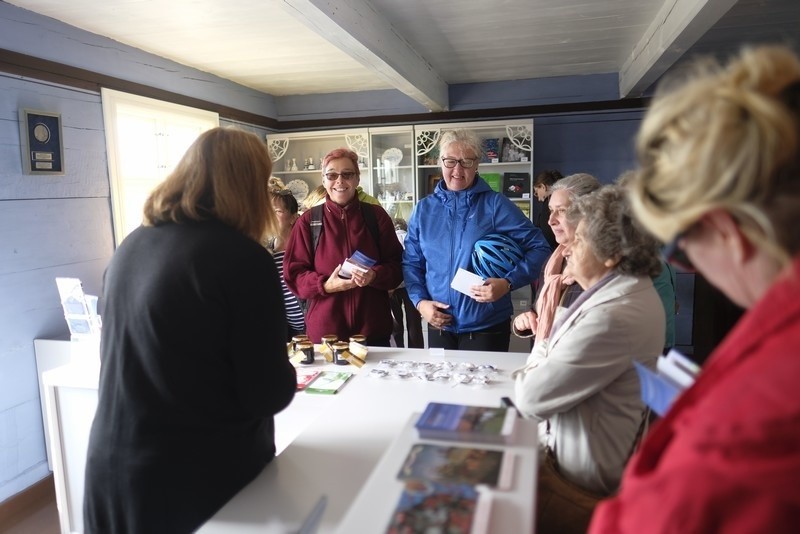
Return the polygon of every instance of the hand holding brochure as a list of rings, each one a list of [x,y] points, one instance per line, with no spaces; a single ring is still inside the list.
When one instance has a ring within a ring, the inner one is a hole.
[[[451,283],[451,287],[457,291],[470,297],[472,297],[470,289],[473,286],[484,284],[484,279],[478,275],[466,270],[462,268],[459,268]]]
[[[700,371],[700,367],[692,361],[675,350],[671,350],[667,355],[658,357],[656,373],[641,363],[633,361],[640,379],[642,400],[659,416],[663,416],[667,411],[679,394],[693,384],[696,377]]]
[[[345,259],[339,272],[339,278],[350,279],[352,276],[353,271],[365,272],[376,264],[376,260],[373,259],[359,251],[357,251],[349,258]]]

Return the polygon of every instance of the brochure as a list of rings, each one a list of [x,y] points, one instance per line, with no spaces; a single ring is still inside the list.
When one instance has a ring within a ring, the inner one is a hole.
[[[345,384],[354,374],[348,372],[322,371],[305,389],[306,393],[327,394],[335,394],[339,392]]]
[[[502,444],[508,442],[512,436],[517,416],[516,411],[510,407],[490,407],[430,402],[415,424],[420,438],[495,443]]]
[[[484,279],[478,275],[462,268],[459,268],[451,283],[451,287],[457,291],[470,297],[472,297],[470,289],[473,286],[484,284]]]
[[[659,416],[665,415],[669,408],[682,391],[691,386],[700,370],[699,366],[688,358],[673,349],[665,356],[659,356],[655,372],[640,362],[633,361],[640,379],[641,393],[642,400]]]
[[[339,272],[339,278],[350,279],[352,276],[353,271],[366,272],[370,268],[376,264],[376,260],[373,259],[359,251],[357,251],[349,258],[345,259]]]
[[[511,463],[507,458],[511,455],[503,451],[478,448],[450,446],[426,443],[413,445],[397,476],[401,480],[422,480],[446,483],[469,484],[484,484],[490,487],[506,488],[510,487]]]
[[[390,522],[386,530],[386,534],[403,534],[413,532],[438,533],[479,533],[488,531],[489,515],[491,511],[491,495],[484,488],[463,484],[444,484],[428,481],[407,481],[398,503],[392,514]]]

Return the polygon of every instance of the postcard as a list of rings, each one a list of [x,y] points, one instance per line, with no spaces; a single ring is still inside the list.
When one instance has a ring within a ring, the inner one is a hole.
[[[472,297],[470,289],[473,286],[484,284],[484,279],[477,275],[462,268],[459,268],[451,283],[451,287],[457,291],[466,295]]]

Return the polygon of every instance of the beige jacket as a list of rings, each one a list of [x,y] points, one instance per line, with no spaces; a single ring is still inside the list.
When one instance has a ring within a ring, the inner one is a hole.
[[[653,367],[664,345],[665,321],[663,307],[650,278],[619,275],[588,298],[546,342],[536,344],[524,367],[514,372],[516,405],[526,417],[539,420],[542,445],[549,445],[555,454],[562,474],[586,489],[606,494],[615,490],[640,424],[644,407],[640,397],[639,381],[632,362],[635,358]]]

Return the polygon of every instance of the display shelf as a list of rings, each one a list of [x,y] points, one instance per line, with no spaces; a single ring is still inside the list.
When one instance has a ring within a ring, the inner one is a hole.
[[[533,120],[525,120],[430,124],[415,126],[415,146],[417,169],[417,187],[419,199],[431,193],[441,176],[441,169],[439,165],[439,141],[443,132],[458,128],[466,128],[474,131],[481,138],[485,153],[492,152],[491,157],[485,157],[478,165],[478,173],[485,172],[497,173],[501,175],[501,191],[523,210],[530,219],[532,211],[533,149]]]
[[[294,180],[304,181],[310,192],[321,183],[321,160],[330,150],[340,147],[350,148],[358,154],[361,173],[360,185],[366,192],[375,197],[393,218],[408,219],[415,204],[422,198],[431,193],[442,174],[438,159],[438,142],[442,132],[454,128],[473,129],[494,152],[494,159],[479,163],[479,172],[500,174],[504,187],[500,190],[520,207],[529,217],[532,212],[533,146],[533,120],[524,120],[412,125],[268,135],[267,142],[273,162],[273,175],[283,181],[285,185]],[[514,191],[509,191],[504,181],[511,174],[516,181]],[[313,169],[304,168],[311,162]]]

